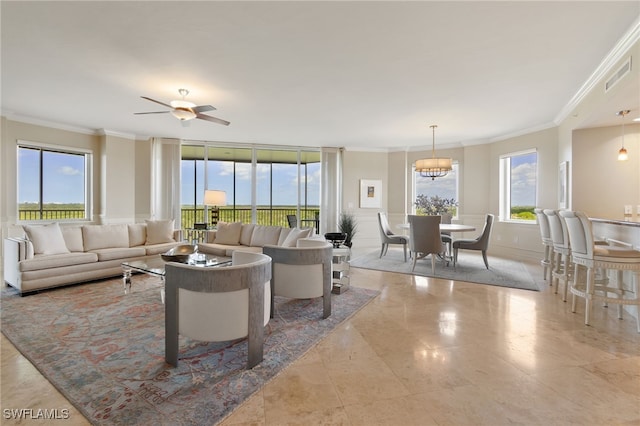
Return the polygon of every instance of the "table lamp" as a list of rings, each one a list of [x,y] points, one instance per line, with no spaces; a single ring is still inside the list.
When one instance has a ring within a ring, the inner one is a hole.
[[[214,228],[217,224],[219,219],[219,206],[226,206],[226,192],[221,190],[205,190],[204,199],[204,205],[208,206],[212,206],[211,211],[211,217],[212,225]]]

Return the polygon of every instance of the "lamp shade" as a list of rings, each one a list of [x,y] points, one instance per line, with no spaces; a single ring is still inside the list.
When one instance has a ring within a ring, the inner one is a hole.
[[[175,109],[171,111],[171,114],[175,117],[183,121],[194,119],[196,115],[193,111],[186,109]]]
[[[222,206],[226,205],[226,192],[221,190],[205,190],[204,199],[204,205],[213,206]]]
[[[452,158],[427,158],[425,159],[417,160],[415,164],[416,170],[418,172],[431,170],[433,169],[449,171],[452,170]]]

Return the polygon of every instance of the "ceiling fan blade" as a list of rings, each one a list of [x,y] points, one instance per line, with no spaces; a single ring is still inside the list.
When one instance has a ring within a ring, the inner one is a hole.
[[[154,102],[169,108],[173,109],[174,108],[170,105],[157,100],[155,100],[151,98],[143,96],[140,97],[147,100]]]
[[[230,122],[225,120],[224,120],[214,117],[198,113],[195,114],[197,118],[213,122],[227,126],[231,123]]]
[[[199,106],[196,106],[191,109],[196,113],[200,113],[208,111],[216,110],[216,108],[210,105],[203,105]]]
[[[155,112],[139,112],[133,114],[135,115],[154,114],[170,113],[169,112],[171,111],[157,111]]]

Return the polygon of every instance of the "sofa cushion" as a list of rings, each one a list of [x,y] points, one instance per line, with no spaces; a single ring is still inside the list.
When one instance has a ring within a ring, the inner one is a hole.
[[[69,253],[61,230],[58,223],[57,222],[49,224],[32,226],[25,224],[24,229],[28,238],[33,244],[35,254],[39,254],[48,255]]]
[[[173,243],[166,243],[151,245],[145,245],[144,248],[146,252],[146,255],[155,255],[164,253],[168,251],[172,248],[179,244],[175,242]]]
[[[256,225],[253,232],[250,245],[256,247],[262,247],[265,245],[277,245],[281,229],[283,229],[279,226],[272,226]]]
[[[98,256],[94,253],[88,253],[77,252],[72,253],[49,255],[37,255],[30,259],[19,262],[19,270],[22,272],[30,271],[45,270],[54,268],[71,266],[81,264],[94,263],[98,261]]]
[[[106,248],[125,248],[129,247],[128,228],[126,224],[115,224],[111,225],[86,225],[82,226],[82,230],[84,245],[84,250],[88,251]]]
[[[123,248],[107,248],[91,251],[98,256],[98,261],[105,261],[117,259],[125,259],[145,256],[146,252],[144,247],[127,247]]]
[[[255,227],[255,224],[242,224],[240,238],[239,243],[242,245],[246,246],[250,246],[251,242],[251,238]]]
[[[139,224],[128,224],[129,246],[133,247],[145,245],[147,237],[147,228],[146,224],[139,223]]]
[[[84,247],[82,233],[82,226],[60,226],[64,238],[67,249],[71,252],[84,252]]]
[[[214,243],[221,244],[238,245],[239,243],[242,225],[241,222],[226,223],[228,222],[218,222],[215,237]]]
[[[280,245],[284,247],[297,247],[297,241],[301,238],[307,238],[312,230],[311,228],[302,229],[298,228],[292,228],[285,239]]]
[[[147,229],[146,232],[146,244],[148,245],[164,243],[175,242],[173,237],[174,231],[174,220],[146,220]]]
[[[277,244],[278,246],[282,246],[284,242],[288,236],[294,228],[289,228],[283,227],[280,232]]]

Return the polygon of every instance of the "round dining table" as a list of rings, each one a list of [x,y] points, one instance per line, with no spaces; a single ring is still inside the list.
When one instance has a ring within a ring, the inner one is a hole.
[[[461,224],[452,224],[440,223],[440,232],[469,232],[477,230],[474,226]],[[398,228],[406,230],[410,229],[410,223],[402,223],[398,225]]]

